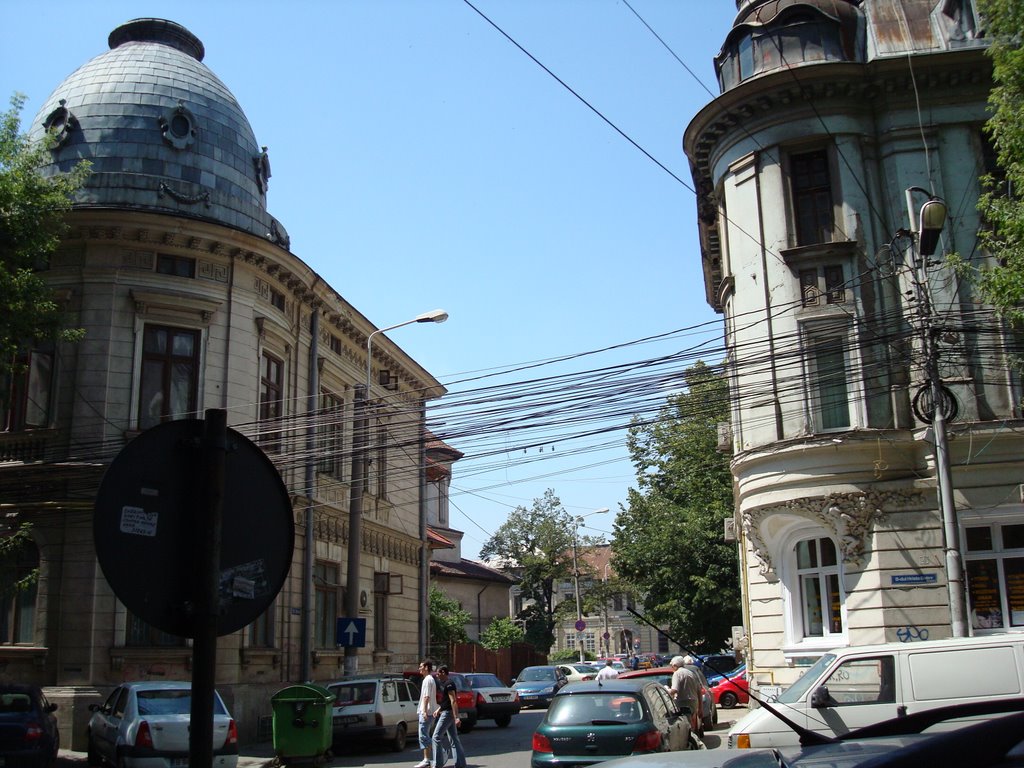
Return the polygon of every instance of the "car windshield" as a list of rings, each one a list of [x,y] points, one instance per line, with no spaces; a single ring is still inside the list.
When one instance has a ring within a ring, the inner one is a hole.
[[[554,679],[554,674],[553,670],[545,668],[525,668],[519,677],[519,681],[549,681]]]
[[[639,722],[644,719],[641,705],[636,696],[629,694],[596,692],[566,696],[556,696],[551,705],[546,717],[547,724],[552,725],[623,724]]]
[[[504,687],[500,680],[495,675],[485,674],[476,674],[467,676],[471,686],[476,689],[491,687]]]
[[[334,685],[328,688],[336,697],[335,706],[370,704],[376,699],[376,682],[354,682]]]
[[[166,690],[141,690],[137,692],[137,706],[139,714],[143,716],[164,715],[191,715],[191,691],[187,689],[168,689]],[[214,704],[214,714],[227,714],[222,703],[215,695]]]
[[[799,679],[778,697],[778,702],[786,704],[793,704],[800,701],[811,687],[818,679],[823,669],[832,663],[836,657],[835,654],[826,653],[813,665],[807,669]]]

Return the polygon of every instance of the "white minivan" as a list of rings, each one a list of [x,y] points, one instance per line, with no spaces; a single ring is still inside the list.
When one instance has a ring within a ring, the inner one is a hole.
[[[1024,696],[1024,632],[977,637],[841,648],[826,653],[769,706],[802,727],[831,737],[857,728],[926,709],[972,701]],[[729,748],[773,747],[799,744],[798,735],[764,707],[753,709],[731,727],[727,739]]]

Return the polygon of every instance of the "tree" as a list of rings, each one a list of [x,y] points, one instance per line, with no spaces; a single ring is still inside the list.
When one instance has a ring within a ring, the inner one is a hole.
[[[24,96],[16,95],[10,100],[10,110],[0,114],[0,409],[5,410],[9,396],[10,376],[25,369],[19,353],[43,341],[78,340],[82,331],[64,328],[62,312],[38,270],[56,249],[65,230],[64,214],[70,207],[72,194],[79,188],[89,171],[88,162],[79,162],[71,172],[48,177],[41,176],[40,169],[50,163],[51,139],[35,145],[20,130],[20,112],[24,102]]]
[[[547,489],[542,499],[534,499],[531,508],[517,507],[499,529],[481,548],[480,555],[483,560],[496,559],[501,561],[500,568],[516,576],[523,598],[534,601],[536,607],[522,612],[519,617],[527,620],[527,639],[539,650],[546,653],[554,643],[555,611],[555,588],[558,583],[573,578],[572,552],[576,530],[574,518],[566,512],[552,489]],[[595,542],[592,537],[582,537],[577,543],[582,547]]]
[[[472,618],[469,612],[465,611],[457,601],[448,597],[435,587],[431,586],[428,597],[430,629],[430,642],[433,647],[446,648],[453,643],[467,642],[469,638],[464,627]]]
[[[482,633],[480,639],[482,645],[486,648],[493,651],[509,647],[514,644],[523,642],[525,635],[524,630],[515,623],[508,617],[496,617]]]
[[[965,261],[953,259],[958,272],[976,281],[983,298],[1015,326],[1024,324],[1024,201],[1019,192],[1024,186],[1024,49],[1021,45],[1021,31],[1024,27],[1024,0],[979,0],[979,10],[984,18],[986,33],[992,38],[988,52],[992,60],[994,87],[990,94],[989,105],[992,115],[985,128],[993,144],[1000,169],[999,173],[982,177],[983,191],[977,206],[987,224],[979,233],[981,244],[998,261],[997,265],[974,272]]]
[[[633,424],[627,441],[637,476],[637,488],[630,490],[627,507],[616,518],[612,543],[613,565],[619,577],[634,585],[648,618],[657,623],[668,623],[673,637],[699,652],[720,651],[740,617],[737,548],[722,541],[723,521],[733,516],[732,480],[728,457],[717,451],[718,424],[729,419],[728,385],[722,374],[700,362],[685,372],[686,392],[670,395],[654,421]]]

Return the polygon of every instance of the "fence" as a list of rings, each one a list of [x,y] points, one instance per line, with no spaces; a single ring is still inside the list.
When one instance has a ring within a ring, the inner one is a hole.
[[[448,662],[451,669],[456,672],[489,672],[494,674],[502,681],[508,683],[526,666],[547,664],[547,655],[539,652],[531,645],[520,643],[495,651],[491,651],[477,644],[469,643],[451,644],[448,650]]]

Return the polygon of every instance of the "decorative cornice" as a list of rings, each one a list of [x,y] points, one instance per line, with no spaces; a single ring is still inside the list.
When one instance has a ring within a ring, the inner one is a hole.
[[[744,533],[755,555],[761,562],[759,570],[763,575],[775,577],[772,553],[761,532],[764,522],[773,515],[783,514],[806,519],[820,525],[836,539],[843,562],[856,566],[863,564],[868,539],[874,521],[887,512],[919,507],[924,503],[923,493],[913,488],[887,491],[879,490],[848,493],[832,493],[824,497],[805,497],[789,500],[780,504],[747,511],[741,515]]]

